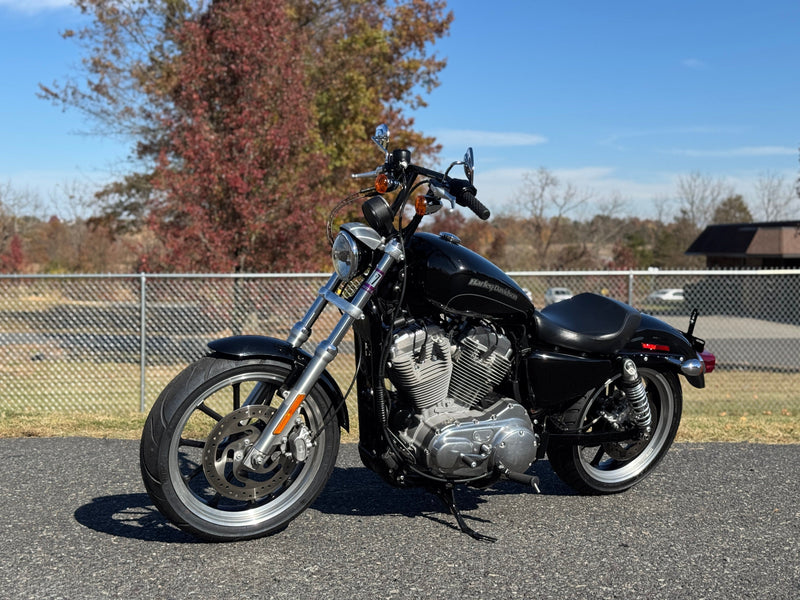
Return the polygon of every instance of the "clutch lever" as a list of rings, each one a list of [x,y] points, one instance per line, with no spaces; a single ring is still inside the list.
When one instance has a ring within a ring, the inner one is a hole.
[[[357,173],[351,174],[351,178],[354,179],[375,178],[378,175],[384,173],[384,164],[372,171],[361,173]]]
[[[456,199],[450,192],[443,187],[440,186],[431,182],[429,182],[428,186],[430,191],[434,197],[440,200],[445,200],[449,201],[451,206],[451,210],[455,209]]]

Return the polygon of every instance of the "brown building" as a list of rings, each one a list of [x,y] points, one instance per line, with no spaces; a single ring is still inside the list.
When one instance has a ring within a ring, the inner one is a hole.
[[[687,255],[705,255],[707,268],[800,268],[800,221],[782,221],[780,222],[748,223],[709,225],[690,246],[686,252]]]

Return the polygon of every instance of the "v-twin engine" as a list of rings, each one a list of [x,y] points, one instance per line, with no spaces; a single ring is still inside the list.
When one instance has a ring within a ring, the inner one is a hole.
[[[389,378],[410,407],[398,415],[395,429],[398,439],[406,450],[407,458],[436,476],[461,479],[474,479],[496,472],[524,472],[535,458],[538,440],[526,410],[514,400],[497,395],[494,390],[507,376],[512,366],[513,348],[509,338],[488,326],[478,325],[459,335],[450,336],[438,325],[431,323],[415,323],[396,333],[390,351]]]

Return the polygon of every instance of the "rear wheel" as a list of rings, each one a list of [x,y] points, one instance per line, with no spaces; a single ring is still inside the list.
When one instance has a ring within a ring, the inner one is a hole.
[[[270,360],[237,361],[207,357],[189,366],[168,385],[155,403],[145,424],[140,449],[141,470],[146,489],[158,510],[182,529],[207,540],[228,541],[264,536],[282,529],[314,501],[325,485],[334,467],[340,439],[340,433],[331,400],[318,385],[306,397],[286,434],[281,448],[275,450],[257,472],[243,468],[242,459],[267,425],[282,399],[279,393],[290,372],[288,365]]]
[[[682,393],[678,379],[674,373],[640,367],[639,373],[645,386],[652,417],[650,438],[607,443],[591,446],[564,444],[552,444],[548,450],[548,456],[553,468],[562,480],[581,494],[608,494],[626,490],[648,475],[661,460],[674,440],[680,421],[682,409]],[[630,426],[632,415],[629,405],[617,387],[618,378],[584,397],[561,416],[563,427],[572,432],[598,433],[615,431],[617,427]]]

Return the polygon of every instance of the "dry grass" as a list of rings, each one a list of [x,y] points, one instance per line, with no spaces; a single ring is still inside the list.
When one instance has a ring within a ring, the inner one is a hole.
[[[793,390],[800,389],[800,374],[769,374],[764,376],[751,372],[715,372],[708,377],[706,389],[698,390],[684,384],[684,413],[677,440],[687,442],[723,441],[728,442],[752,442],[776,444],[800,443],[800,395]],[[0,408],[0,437],[84,437],[130,439],[139,439],[146,415],[138,412],[121,413],[60,411],[52,410],[24,411]],[[343,433],[343,442],[356,442],[358,434],[357,411],[351,396],[349,407],[351,419],[351,430],[349,434]],[[771,406],[770,410],[759,409],[758,406]]]
[[[27,412],[6,412],[0,413],[0,438],[27,437],[82,437],[128,439],[139,439],[146,416],[139,412],[122,415],[105,415],[81,413]],[[800,443],[800,417],[791,414],[717,415],[699,415],[687,414],[683,419],[676,440],[684,442],[704,442],[713,441],[782,444]],[[353,426],[350,434],[343,434],[343,442],[357,442],[357,427]]]

